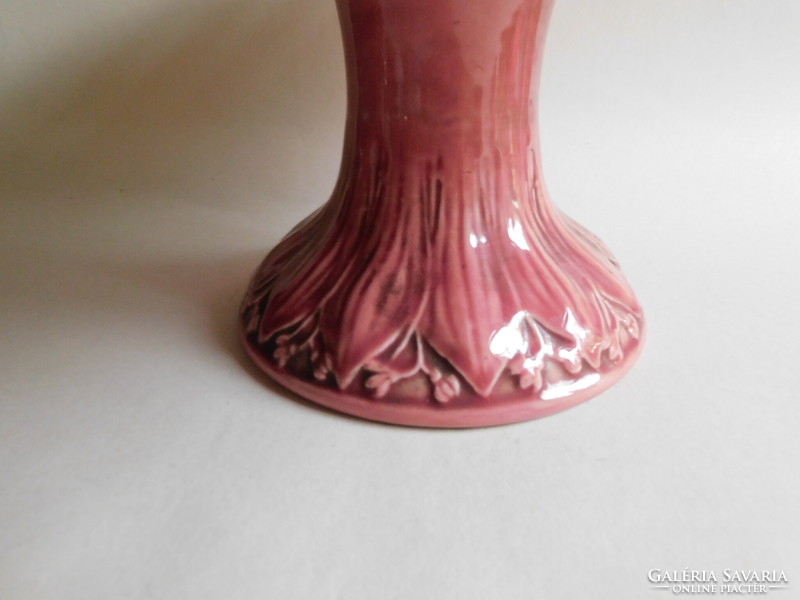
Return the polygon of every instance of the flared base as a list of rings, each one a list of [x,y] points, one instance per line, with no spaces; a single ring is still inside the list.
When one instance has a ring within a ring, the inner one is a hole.
[[[465,2],[414,0],[338,0],[348,68],[348,116],[340,176],[328,202],[298,226],[272,250],[255,273],[242,304],[241,317],[247,348],[261,368],[282,385],[322,405],[372,420],[429,427],[469,427],[504,424],[548,415],[582,402],[611,386],[632,366],[642,344],[643,313],[615,258],[600,240],[554,207],[544,184],[536,120],[536,92],[545,28],[553,0],[472,0]]]
[[[527,421],[551,415],[583,403],[613,386],[630,370],[640,354],[645,337],[644,328],[637,342],[616,365],[614,369],[584,381],[580,380],[562,385],[561,392],[556,398],[544,399],[537,394],[531,394],[501,401],[478,400],[469,405],[451,405],[432,402],[424,404],[363,396],[315,383],[279,367],[262,354],[264,348],[253,340],[242,327],[242,339],[246,350],[256,365],[281,386],[315,403],[336,411],[369,420],[407,426],[437,428],[473,428],[497,426]]]

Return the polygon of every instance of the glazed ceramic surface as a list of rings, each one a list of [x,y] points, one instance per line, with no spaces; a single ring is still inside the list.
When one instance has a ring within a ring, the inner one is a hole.
[[[544,184],[539,148],[536,103],[545,31],[553,0],[338,0],[348,75],[348,112],[343,159],[338,183],[328,203],[293,230],[267,257],[253,278],[242,307],[242,329],[247,349],[261,368],[286,387],[323,405],[370,419],[422,426],[461,427],[500,424],[543,416],[571,406],[607,388],[627,370],[638,353],[643,335],[642,311],[611,253],[597,238],[553,207]]]

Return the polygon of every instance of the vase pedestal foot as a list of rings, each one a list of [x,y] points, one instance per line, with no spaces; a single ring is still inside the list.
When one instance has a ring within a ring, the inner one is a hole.
[[[308,356],[280,366],[274,358],[264,354],[264,346],[243,330],[243,341],[247,352],[256,365],[272,379],[288,390],[329,409],[365,419],[400,425],[437,428],[468,428],[504,425],[545,417],[581,404],[616,384],[631,368],[638,358],[644,339],[644,331],[640,332],[637,342],[607,373],[589,372],[569,377],[560,369],[561,378],[553,382],[542,382],[547,386],[537,390],[519,388],[519,376],[509,378],[506,386],[499,385],[495,397],[481,398],[473,392],[462,393],[465,384],[458,380],[454,387],[461,397],[447,400],[436,394],[436,385],[426,376],[419,375],[408,381],[390,397],[378,397],[374,388],[363,385],[367,378],[347,390],[338,389],[334,378],[321,381],[309,371]]]
[[[544,416],[573,406],[608,388],[630,368],[641,348],[644,325],[642,311],[616,260],[600,240],[554,208],[544,183],[538,129],[537,95],[544,36],[554,0],[336,0],[342,28],[348,81],[348,112],[340,177],[329,201],[288,235],[266,258],[253,278],[242,305],[241,326],[248,352],[262,369],[288,389],[332,409],[378,421],[429,427],[471,427],[509,423]]]

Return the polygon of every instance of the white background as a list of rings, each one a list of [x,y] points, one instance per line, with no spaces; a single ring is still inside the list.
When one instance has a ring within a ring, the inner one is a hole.
[[[0,16],[0,599],[70,599],[502,599],[665,598],[669,593],[648,589],[648,569],[785,569],[793,589],[780,597],[800,597],[800,380],[798,259],[800,255],[800,6],[797,0],[559,0],[550,29],[540,103],[548,185],[558,206],[596,233],[615,251],[647,312],[650,339],[637,367],[613,390],[562,415],[515,426],[469,431],[429,431],[372,424],[321,410],[274,387],[248,363],[237,341],[235,311],[251,271],[285,232],[328,197],[338,166],[345,102],[338,24],[332,0],[70,0],[4,0]]]

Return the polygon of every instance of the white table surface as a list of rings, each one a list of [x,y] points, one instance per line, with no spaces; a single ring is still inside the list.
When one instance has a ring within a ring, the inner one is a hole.
[[[649,589],[648,570],[784,569],[792,588],[777,597],[800,597],[800,349],[800,233],[800,8],[795,0],[561,1],[553,18],[542,90],[542,128],[548,182],[557,205],[599,235],[618,255],[647,312],[650,339],[637,367],[616,388],[578,408],[539,421],[485,430],[431,431],[374,424],[324,411],[277,388],[251,366],[236,339],[236,309],[249,275],[266,252],[294,224],[326,200],[336,175],[343,128],[344,84],[335,11],[330,0],[197,2],[126,0],[111,4],[8,0],[0,15],[0,599],[69,599],[619,599],[664,598],[671,593]]]

